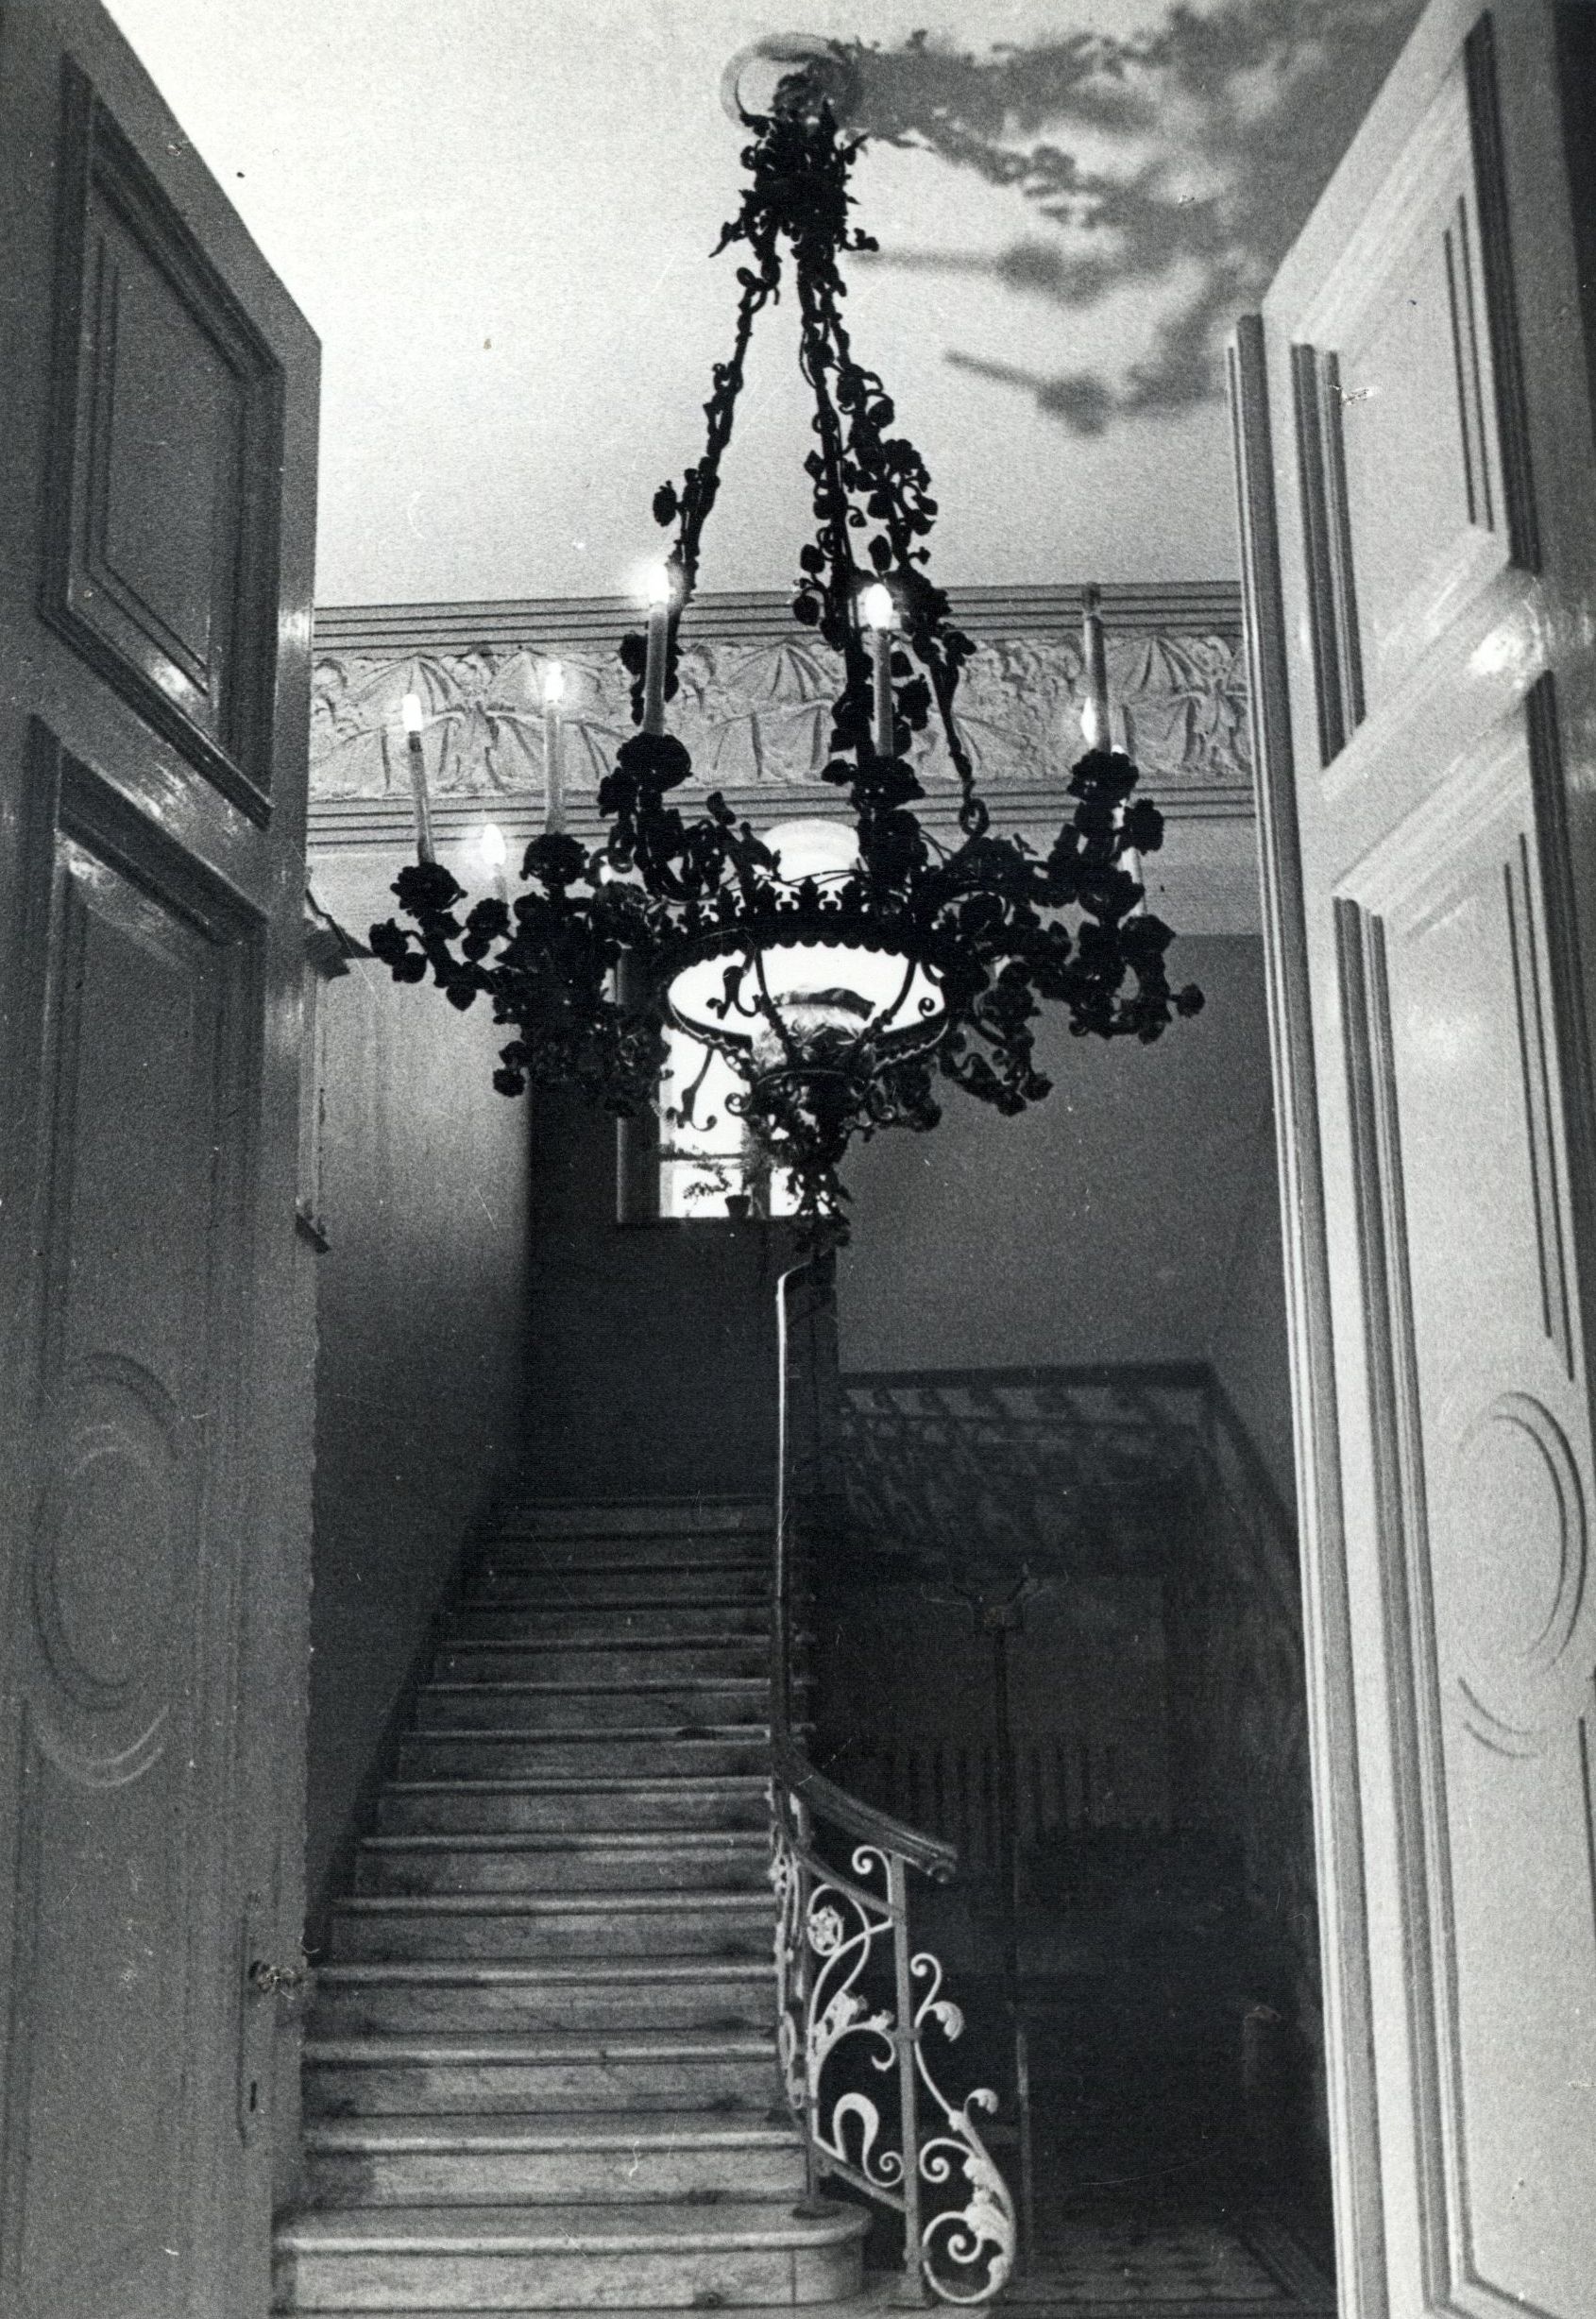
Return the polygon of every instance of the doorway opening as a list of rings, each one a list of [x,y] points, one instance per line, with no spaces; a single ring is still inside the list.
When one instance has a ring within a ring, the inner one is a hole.
[[[1136,1087],[1110,1057],[1060,1056],[1056,1095],[1015,1133],[1019,1166],[996,1170],[976,1127],[944,1121],[936,1179],[883,1146],[856,1168],[856,1237],[840,1264],[840,1487],[817,1587],[816,1751],[823,1769],[868,1802],[958,1847],[958,1881],[917,1892],[916,1936],[938,1954],[968,2017],[960,2070],[1000,2094],[992,2144],[1028,2212],[1022,2294],[1169,2294],[1306,2311],[1333,2310],[1328,2138],[1299,1577],[1289,1458],[1288,1371],[1259,945],[1243,935],[1182,943],[1211,997],[1189,1056],[1140,1056]]]

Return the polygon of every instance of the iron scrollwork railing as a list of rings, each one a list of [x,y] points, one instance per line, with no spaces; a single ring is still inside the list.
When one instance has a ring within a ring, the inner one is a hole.
[[[940,2072],[964,2026],[960,2008],[944,1993],[942,1966],[910,1937],[909,1872],[947,1882],[958,1867],[954,1848],[860,1801],[819,1772],[801,1748],[791,1723],[794,1575],[802,1530],[789,1284],[823,1261],[811,1258],[783,1273],[776,1289],[780,1389],[777,1499],[772,1634],[772,1880],[776,1897],[777,2057],[787,2100],[803,2137],[810,2195],[826,2176],[848,2184],[903,2219],[905,2271],[920,2295],[970,2306],[991,2300],[1011,2275],[1017,2223],[1011,2194],[978,2129],[977,2114],[996,2111],[996,2094],[980,2087],[957,2103],[943,2091]],[[810,1434],[810,1482],[818,1453]]]

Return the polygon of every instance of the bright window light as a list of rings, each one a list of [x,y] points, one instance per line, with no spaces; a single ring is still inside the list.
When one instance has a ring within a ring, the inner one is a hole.
[[[742,1081],[722,1055],[672,1026],[667,1026],[667,1062],[661,1082],[659,1216],[690,1220],[732,1216],[782,1217],[796,1213],[797,1197],[789,1170],[769,1168],[728,1100],[741,1089]]]

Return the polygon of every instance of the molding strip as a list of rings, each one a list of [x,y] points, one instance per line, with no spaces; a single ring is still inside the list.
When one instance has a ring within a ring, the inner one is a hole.
[[[622,635],[641,624],[640,607],[630,595],[318,607],[314,638],[317,649],[394,654],[480,645],[578,643],[613,647]],[[1241,636],[1240,587],[1232,581],[1102,584],[1101,607],[1109,631]],[[1078,632],[1083,611],[1084,583],[949,590],[953,620],[976,637],[1039,636]],[[700,593],[683,617],[683,638],[707,641],[806,640],[813,635],[793,620],[790,594],[784,591]]]

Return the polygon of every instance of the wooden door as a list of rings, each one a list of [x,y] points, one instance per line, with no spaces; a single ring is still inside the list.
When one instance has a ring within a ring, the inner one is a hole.
[[[0,1134],[4,1321],[0,1333],[0,2309],[20,2319],[193,2319],[265,2310],[278,2002],[247,1989],[249,1964],[292,1961],[298,1944],[309,1442],[294,1221],[316,365],[315,343],[106,16],[89,0],[33,0],[0,14]]]
[[[1596,339],[1596,9],[1518,0],[1496,9],[1435,0],[1232,358],[1293,1326],[1343,2308],[1348,2313],[1588,2314],[1596,2306],[1596,1833],[1593,1829],[1592,1353],[1596,1263],[1589,1014],[1596,945],[1596,460],[1590,357]]]

